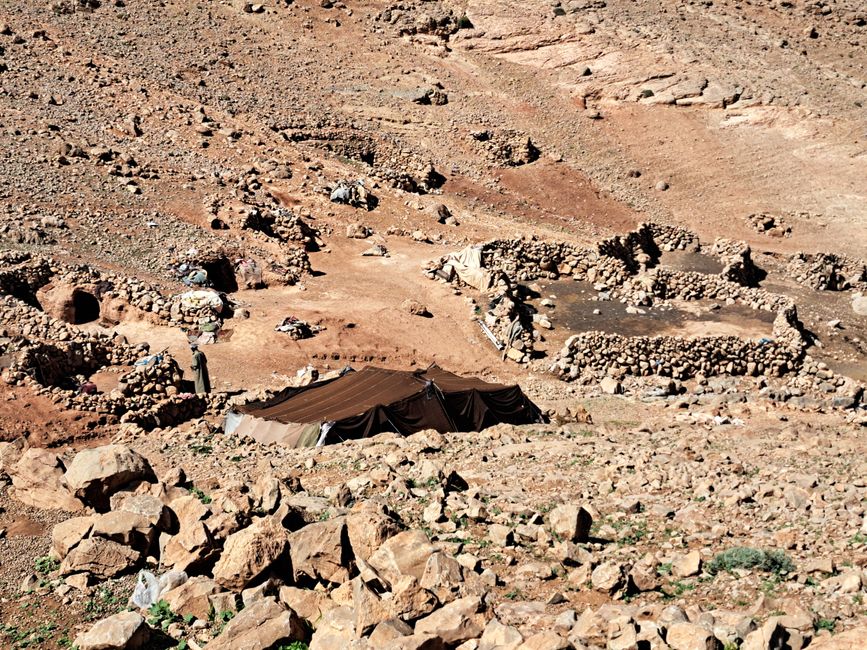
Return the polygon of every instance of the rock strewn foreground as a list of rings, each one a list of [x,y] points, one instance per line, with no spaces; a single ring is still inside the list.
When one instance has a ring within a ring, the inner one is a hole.
[[[642,427],[619,419],[603,425],[498,426],[481,433],[440,435],[430,430],[405,438],[387,434],[324,448],[291,451],[226,437],[205,422],[148,434],[130,425],[117,436],[116,443],[55,461],[53,505],[43,488],[40,506],[79,504],[75,516],[56,525],[44,552],[56,560],[42,579],[30,578],[21,585],[78,607],[105,585],[122,586],[124,600],[133,593],[129,577],[144,567],[158,576],[153,607],[110,617],[90,629],[76,629],[78,648],[133,648],[143,638],[185,639],[187,646],[281,648],[296,640],[316,648],[733,648],[846,647],[843,635],[828,639],[829,630],[864,632],[867,546],[865,467],[857,429],[831,422],[822,427],[750,417],[746,426],[656,425],[653,414],[616,404],[624,416],[650,417]],[[0,452],[18,498],[33,455],[7,443]]]

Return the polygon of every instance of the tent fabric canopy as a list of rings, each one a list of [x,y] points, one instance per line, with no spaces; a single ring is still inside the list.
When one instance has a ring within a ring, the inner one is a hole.
[[[238,409],[240,417],[234,416],[232,428],[264,442],[280,442],[289,446],[308,446],[319,431],[317,444],[371,436],[384,431],[392,431],[406,435],[425,429],[435,429],[439,432],[480,430],[497,423],[523,424],[543,421],[541,412],[523,393],[518,386],[506,386],[458,376],[432,365],[428,370],[409,372],[368,367],[356,372],[349,372],[340,377],[292,391],[285,391],[267,402],[257,402]]]

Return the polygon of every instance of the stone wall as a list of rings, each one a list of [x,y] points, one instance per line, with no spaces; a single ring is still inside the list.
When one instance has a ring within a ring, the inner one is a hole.
[[[787,268],[789,275],[799,283],[817,290],[827,290],[838,291],[850,289],[867,290],[867,262],[840,254],[825,253],[811,254],[800,252],[792,256]]]

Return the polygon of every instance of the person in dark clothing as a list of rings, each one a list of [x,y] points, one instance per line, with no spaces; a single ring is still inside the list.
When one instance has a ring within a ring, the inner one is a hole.
[[[194,343],[189,346],[192,352],[192,361],[191,368],[195,374],[194,380],[196,393],[209,393],[211,389],[206,356],[198,349],[198,345]]]

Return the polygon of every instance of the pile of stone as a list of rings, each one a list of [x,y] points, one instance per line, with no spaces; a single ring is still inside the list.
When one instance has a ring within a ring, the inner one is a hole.
[[[428,35],[446,39],[463,27],[469,26],[469,21],[462,22],[462,17],[452,9],[446,7],[444,3],[436,1],[412,2],[403,2],[391,4],[374,17],[374,22],[389,26],[400,36]]]
[[[120,378],[117,389],[125,397],[136,395],[152,395],[158,397],[176,395],[180,390],[183,376],[183,372],[175,359],[165,352],[138,359],[131,371]]]
[[[178,394],[159,401],[152,400],[135,408],[130,408],[121,416],[120,421],[124,423],[134,424],[147,431],[160,427],[174,426],[204,416],[205,414],[222,415],[226,405],[226,395],[219,393],[210,394]]]
[[[852,289],[863,291],[867,290],[867,262],[841,254],[824,253],[810,254],[800,252],[793,255],[787,267],[787,273],[799,283],[817,290],[842,291]]]
[[[710,250],[710,254],[721,260],[725,266],[719,275],[732,282],[746,286],[755,287],[764,276],[752,260],[750,247],[745,242],[721,238],[717,238]]]
[[[290,210],[282,207],[270,208],[252,206],[244,210],[239,225],[241,229],[254,231],[262,234],[268,238],[275,239],[282,243],[294,243],[309,251],[317,245],[318,231],[310,226],[299,216]]]
[[[478,143],[492,164],[504,167],[513,167],[528,164],[538,160],[541,152],[526,134],[510,129],[473,131],[470,136],[474,142]]]
[[[504,357],[519,363],[527,363],[533,358],[535,343],[535,331],[532,317],[524,303],[514,290],[510,289],[493,299],[491,308],[484,314],[484,323],[502,346]]]
[[[120,649],[162,631],[191,648],[279,647],[298,640],[313,649],[510,648],[516,650],[656,647],[689,648],[832,648],[818,620],[837,620],[839,629],[861,623],[852,601],[867,589],[862,569],[841,562],[852,553],[822,539],[847,539],[865,527],[859,503],[864,495],[863,480],[837,480],[840,469],[828,457],[823,431],[802,432],[800,427],[735,440],[703,427],[597,431],[586,423],[580,427],[500,425],[486,431],[445,436],[427,430],[405,438],[392,434],[286,455],[277,448],[253,450],[205,428],[183,432],[167,429],[149,437],[187,451],[171,463],[158,481],[145,457],[118,443],[63,458],[48,450],[25,450],[0,443],[0,470],[11,476],[14,497],[43,508],[63,508],[78,515],[55,526],[48,552],[60,566],[33,587],[41,593],[67,594],[142,569],[127,610],[91,625],[74,639],[80,650],[94,650],[112,636]],[[721,551],[745,550],[745,556],[764,555],[758,548],[774,549],[779,569],[721,570],[713,566]],[[217,457],[235,453],[244,467],[201,477],[193,464],[202,443]],[[841,451],[857,448],[857,437],[849,430],[825,440]],[[783,441],[799,440],[813,472],[794,462]],[[546,478],[540,467],[573,467],[578,460],[584,469]],[[328,470],[350,460],[357,470],[347,479]],[[795,526],[803,517],[823,519],[823,527]],[[130,426],[117,437],[143,440],[141,432]],[[842,641],[863,635],[863,626],[836,638]],[[575,501],[550,494],[554,484],[561,494],[583,494]],[[758,522],[771,515],[777,523],[772,530]]]
[[[178,294],[171,299],[169,312],[171,321],[184,326],[200,326],[212,324],[222,325],[223,314],[226,308],[226,302],[222,295],[215,291],[198,290],[191,297],[190,292]]]
[[[629,337],[593,331],[571,336],[554,360],[551,370],[555,375],[567,381],[576,379],[586,372],[598,374],[649,376],[655,375],[685,380],[696,376],[733,375],[761,375],[780,376],[799,367],[802,356],[802,348],[792,348],[776,341],[758,342],[744,340],[734,336],[708,337],[689,339],[673,336],[641,337]]]
[[[775,237],[790,237],[792,232],[791,226],[786,223],[783,217],[766,213],[755,213],[747,216],[746,221],[756,232]]]

